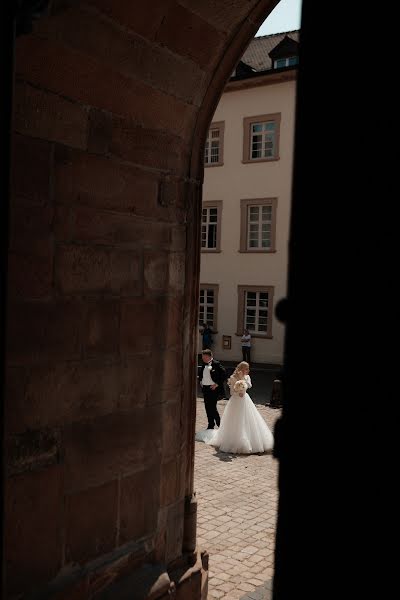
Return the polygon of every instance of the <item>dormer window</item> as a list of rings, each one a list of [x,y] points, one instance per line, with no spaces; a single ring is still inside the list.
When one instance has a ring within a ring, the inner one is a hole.
[[[270,58],[274,69],[289,68],[299,64],[299,43],[294,39],[286,35],[269,53]]]
[[[274,68],[278,69],[281,68],[290,67],[298,64],[299,60],[298,61],[298,56],[293,56],[285,58],[280,58],[274,61]]]

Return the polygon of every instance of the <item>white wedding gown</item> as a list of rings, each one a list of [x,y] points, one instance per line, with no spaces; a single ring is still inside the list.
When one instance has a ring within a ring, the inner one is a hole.
[[[233,392],[225,408],[221,421],[220,426],[218,430],[204,430],[197,433],[195,439],[217,447],[220,451],[238,454],[245,454],[260,453],[268,451],[272,449],[274,441],[273,435],[251,399],[247,392],[242,397]],[[249,375],[245,375],[245,380],[248,388],[251,388],[251,380]]]

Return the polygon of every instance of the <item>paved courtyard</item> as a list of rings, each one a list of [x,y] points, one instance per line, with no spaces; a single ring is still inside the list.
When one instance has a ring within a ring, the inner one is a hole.
[[[274,542],[278,493],[277,486],[278,462],[270,454],[241,456],[217,452],[215,448],[196,441],[195,473],[195,487],[198,503],[198,524],[197,535],[198,545],[210,553],[209,572],[209,588],[208,599],[231,600],[270,600],[272,586]],[[281,411],[268,408],[262,404],[255,404],[272,430]],[[204,429],[207,423],[203,399],[198,397],[196,431]],[[224,400],[218,403],[218,409],[221,416],[228,401]]]

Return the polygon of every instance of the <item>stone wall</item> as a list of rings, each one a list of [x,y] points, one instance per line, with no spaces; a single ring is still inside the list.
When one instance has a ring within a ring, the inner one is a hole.
[[[39,597],[90,597],[130,577],[138,579],[143,565],[169,565],[172,586],[175,560],[182,561],[185,585],[168,588],[178,598],[201,598],[201,574],[207,567],[195,550],[195,510],[191,501],[193,492],[196,326],[203,143],[209,122],[225,82],[242,51],[275,2],[235,1],[154,0],[149,3],[103,0],[76,2],[64,0],[51,3],[48,15],[35,23],[33,33],[17,38],[10,238],[6,424],[6,570],[8,598],[20,598],[37,591]],[[193,584],[191,596],[177,591]]]

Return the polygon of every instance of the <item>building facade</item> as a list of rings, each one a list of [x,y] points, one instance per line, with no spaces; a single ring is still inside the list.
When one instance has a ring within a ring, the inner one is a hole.
[[[286,286],[294,136],[296,80],[298,57],[298,31],[255,38],[242,57],[226,87],[213,117],[205,147],[205,169],[202,212],[200,292],[199,305],[199,350],[201,350],[203,322],[207,322],[214,332],[212,349],[217,357],[223,360],[238,360],[242,358],[241,337],[246,327],[252,336],[251,362],[281,364],[283,358],[284,326],[275,318],[274,311],[277,302],[286,295]]]

